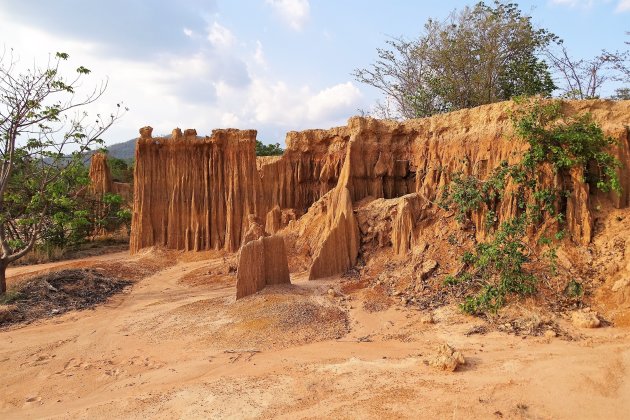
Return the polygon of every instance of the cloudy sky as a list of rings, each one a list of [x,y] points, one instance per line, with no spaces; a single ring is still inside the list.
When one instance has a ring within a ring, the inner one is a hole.
[[[475,1],[337,0],[0,0],[0,39],[5,48],[13,48],[23,62],[45,62],[51,52],[62,51],[70,53],[70,67],[86,66],[94,72],[83,82],[87,86],[107,77],[109,90],[93,111],[106,113],[122,100],[131,110],[104,138],[109,145],[138,136],[138,128],[150,124],[156,133],[170,133],[173,127],[196,128],[199,134],[209,134],[214,127],[258,128],[260,139],[267,143],[283,142],[286,131],[341,125],[359,109],[369,110],[379,92],[355,82],[350,74],[354,68],[367,66],[375,59],[375,48],[383,46],[388,36],[416,37],[429,17],[444,19],[450,11]],[[614,50],[623,48],[630,26],[630,0],[542,0],[518,2],[523,10],[532,15],[536,24],[549,29],[561,37],[575,56],[591,57],[603,48]]]

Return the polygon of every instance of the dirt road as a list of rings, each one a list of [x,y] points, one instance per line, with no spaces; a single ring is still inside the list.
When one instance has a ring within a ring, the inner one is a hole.
[[[210,274],[223,263],[222,259],[180,262],[139,282],[127,293],[117,296],[98,309],[71,313],[0,333],[0,418],[13,418],[395,418],[626,418],[630,410],[630,330],[615,328],[573,331],[576,340],[568,341],[558,338],[522,337],[496,332],[466,335],[480,321],[461,315],[455,308],[442,308],[434,313],[435,323],[423,323],[427,314],[395,305],[375,311],[364,303],[365,288],[343,294],[339,279],[309,282],[302,275],[294,276],[294,285],[267,289],[264,293],[235,302],[234,277]],[[437,371],[425,363],[439,343],[448,342],[464,353],[468,362],[453,374]],[[125,256],[111,257],[124,264]]]

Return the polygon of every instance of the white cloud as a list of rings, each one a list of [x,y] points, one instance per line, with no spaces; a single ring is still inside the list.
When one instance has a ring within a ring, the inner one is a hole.
[[[357,87],[351,82],[347,82],[342,84],[338,84],[329,88],[322,90],[308,100],[307,107],[307,116],[310,121],[329,120],[340,114],[347,113],[354,113],[356,110],[356,105],[361,98],[361,93]]]
[[[265,0],[266,3],[271,6],[280,17],[294,30],[301,30],[305,25],[309,18],[310,12],[310,7],[309,0]]]
[[[253,55],[254,62],[258,65],[262,67],[266,67],[267,65],[266,60],[264,54],[262,43],[258,40],[256,42],[256,49]]]
[[[358,88],[350,82],[342,83],[314,92],[310,86],[293,87],[282,81],[273,82],[262,79],[254,79],[249,90],[244,112],[253,123],[287,127],[291,129],[297,129],[317,127],[325,128],[335,125],[343,124],[348,117],[354,114],[361,103],[362,96]]]
[[[185,27],[184,29],[183,27],[183,32],[187,37],[191,38],[193,35],[193,31],[190,29]]]
[[[221,25],[215,21],[208,29],[208,39],[215,47],[222,48],[227,48],[233,46],[236,40],[235,36],[232,33],[229,29]]]
[[[626,12],[630,11],[630,0],[620,0],[616,8],[616,12],[622,13],[620,12]]]
[[[122,56],[111,57],[104,54],[100,44],[53,34],[36,27],[0,19],[7,24],[0,26],[0,36],[19,52],[21,61],[27,64],[35,59],[39,62],[45,62],[50,52],[65,51],[71,55],[67,68],[71,70],[81,64],[94,71],[82,82],[86,90],[107,77],[110,83],[106,94],[88,110],[91,115],[99,112],[107,116],[121,100],[131,109],[104,137],[108,145],[136,137],[141,126],[152,125],[156,135],[170,133],[174,127],[195,128],[202,135],[210,134],[212,129],[229,127],[259,129],[259,138],[265,141],[282,142],[286,131],[310,128],[325,128],[342,124],[364,104],[358,89],[353,83],[344,81],[330,86],[319,86],[291,83],[276,76],[264,53],[263,45],[259,42],[245,46],[231,32],[218,29],[213,45],[195,29],[187,40],[191,52],[175,50],[154,55],[151,59]],[[218,22],[208,28],[208,38],[213,28],[224,28]],[[232,46],[232,48],[216,47],[215,43]]]
[[[221,127],[228,128],[237,127],[240,121],[237,115],[234,114],[230,112],[226,112],[228,113],[224,113],[221,117]]]

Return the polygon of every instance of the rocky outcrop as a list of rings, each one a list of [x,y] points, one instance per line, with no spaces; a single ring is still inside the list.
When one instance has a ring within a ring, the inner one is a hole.
[[[420,212],[420,204],[421,200],[418,194],[413,193],[402,197],[397,207],[397,212],[392,224],[391,240],[394,253],[401,256],[407,254],[412,248],[416,242],[414,229]]]
[[[257,292],[263,289],[267,285],[290,284],[290,280],[287,257],[284,241],[281,236],[269,236],[254,240],[246,244],[241,248],[238,265],[237,280],[237,291],[236,300]]]
[[[268,233],[273,234],[280,230],[283,227],[282,212],[279,206],[275,206],[274,208],[270,210],[267,214],[266,219],[265,229]]]
[[[111,171],[108,164],[108,155],[98,151],[91,156],[89,173],[90,183],[89,192],[95,197],[101,198],[106,193],[111,193],[120,195],[125,203],[132,203],[132,189],[130,184],[126,183],[113,181]]]
[[[351,136],[351,127],[338,127],[327,130],[307,130],[300,132],[290,131],[286,137],[287,148],[281,159],[267,159],[261,162],[259,170],[261,182],[261,195],[267,209],[271,210],[276,205],[283,209],[294,209],[300,215],[305,213],[310,207],[315,202],[336,186],[343,165],[346,157],[346,148]]]
[[[347,186],[351,170],[351,161],[349,153],[345,160],[338,184],[328,195],[326,215],[324,221],[324,225],[319,238],[312,264],[309,271],[309,281],[342,273],[354,266],[357,260],[359,249],[359,231],[353,208],[351,196]]]
[[[97,152],[92,155],[89,172],[90,184],[90,192],[97,197],[102,197],[103,194],[113,192],[113,183],[110,169],[107,162],[107,156],[105,153]]]
[[[222,249],[234,251],[239,248],[248,225],[247,214],[253,214],[266,221],[266,214],[277,206],[281,209],[283,224],[303,213],[315,202],[335,186],[345,155],[345,146],[350,136],[346,127],[328,130],[309,130],[302,132],[292,132],[287,135],[288,149],[282,157],[255,158],[256,130],[214,130],[210,137],[198,137],[196,131],[175,129],[170,137],[152,138],[152,127],[143,127],[136,145],[136,164],[134,174],[134,205],[131,252],[152,246],[162,246],[173,249],[191,250]]]
[[[254,215],[250,214],[248,217],[248,222],[249,226],[243,237],[242,246],[246,244],[251,241],[259,239],[268,235],[261,223],[259,219]]]
[[[325,220],[325,225],[319,240],[309,272],[309,281],[342,273],[354,266],[358,257],[359,243],[359,234],[356,220],[354,215],[349,191],[345,186],[331,191],[328,202],[328,209]]]
[[[229,251],[236,251],[248,226],[247,215],[264,216],[259,197],[260,181],[256,167],[255,146],[256,130],[213,130],[211,137],[198,137],[195,130],[173,130],[171,138],[152,138],[150,126],[140,130],[141,136],[136,143],[136,162],[134,174],[134,208],[132,221],[131,252],[136,252],[144,247],[163,246],[171,249],[194,250],[225,249]]]
[[[367,197],[380,198],[392,198],[415,192],[428,202],[436,202],[442,190],[454,173],[473,174],[483,179],[504,160],[514,164],[528,146],[523,142],[513,140],[512,124],[506,111],[513,105],[508,102],[489,105],[416,120],[397,121],[357,118],[350,119],[348,125],[351,135],[348,145],[352,167],[348,186],[354,203]],[[562,110],[565,115],[590,113],[606,134],[616,140],[617,144],[612,152],[625,164],[619,169],[623,190],[622,195],[610,194],[618,207],[624,207],[630,204],[630,139],[628,128],[630,101],[568,101],[563,103]],[[573,202],[563,203],[562,207],[569,207],[572,220],[567,220],[570,234],[577,243],[588,243],[592,238],[592,202],[593,193],[576,173],[564,179],[554,179],[551,170],[544,183],[562,183],[568,188],[575,192]],[[499,222],[512,217],[518,210],[516,199],[507,194],[507,198],[498,204],[496,211]],[[487,231],[484,226],[485,214],[480,214],[473,218],[478,239],[483,239]]]
[[[134,216],[131,246],[132,253],[144,247],[157,245],[186,250],[221,249],[235,251],[240,247],[249,226],[247,216],[251,214],[263,221],[269,234],[284,229],[292,218],[300,218],[289,231],[298,236],[296,246],[309,262],[309,278],[319,278],[343,272],[355,264],[359,250],[359,232],[353,207],[364,200],[400,198],[392,218],[382,222],[390,230],[386,236],[367,231],[382,246],[392,245],[396,254],[403,255],[415,247],[414,240],[427,225],[418,222],[429,209],[435,209],[442,190],[454,173],[473,174],[482,179],[503,161],[516,163],[528,145],[513,138],[512,125],[507,112],[512,103],[499,103],[422,119],[398,121],[353,117],[346,126],[325,130],[311,130],[287,133],[287,149],[282,157],[255,158],[255,130],[215,130],[210,137],[199,137],[194,130],[175,130],[170,138],[152,138],[150,126],[142,129],[136,152]],[[620,169],[623,191],[621,195],[604,195],[590,191],[577,172],[563,178],[548,170],[540,173],[542,184],[562,186],[575,192],[570,199],[558,204],[567,213],[567,227],[574,241],[587,244],[593,236],[593,199],[611,199],[619,208],[630,204],[630,138],[628,128],[630,101],[575,101],[564,103],[562,110],[567,115],[590,113],[606,134],[618,141],[613,151],[623,164]],[[508,192],[495,208],[497,223],[506,220],[518,212],[517,200]],[[479,241],[487,234],[485,213],[473,214],[474,234]]]

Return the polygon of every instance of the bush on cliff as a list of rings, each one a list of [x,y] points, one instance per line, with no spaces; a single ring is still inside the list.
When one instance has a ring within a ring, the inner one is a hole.
[[[529,100],[518,102],[511,114],[516,136],[530,145],[517,164],[510,165],[503,161],[487,179],[480,179],[473,175],[454,174],[451,182],[443,191],[441,205],[445,208],[454,210],[458,221],[465,226],[470,222],[473,213],[486,212],[485,224],[486,230],[495,230],[491,240],[477,244],[473,252],[467,252],[461,258],[466,267],[460,274],[445,278],[446,285],[465,284],[475,291],[468,295],[462,305],[464,311],[473,314],[495,312],[505,304],[509,295],[530,295],[535,292],[536,278],[527,268],[532,252],[525,238],[527,230],[532,227],[540,229],[545,218],[555,218],[557,232],[542,232],[539,243],[549,248],[542,256],[547,257],[552,276],[556,271],[556,254],[552,239],[559,240],[564,237],[565,216],[563,212],[566,207],[562,202],[570,197],[573,191],[541,185],[539,175],[547,166],[562,178],[569,176],[569,171],[576,170],[584,176],[583,181],[604,192],[613,191],[620,193],[621,189],[618,172],[619,161],[606,150],[615,143],[613,139],[604,135],[601,129],[588,114],[576,116],[568,119],[562,117],[560,101],[547,101]],[[517,199],[517,215],[497,226],[496,209],[505,195],[507,184],[513,185],[512,193]]]

